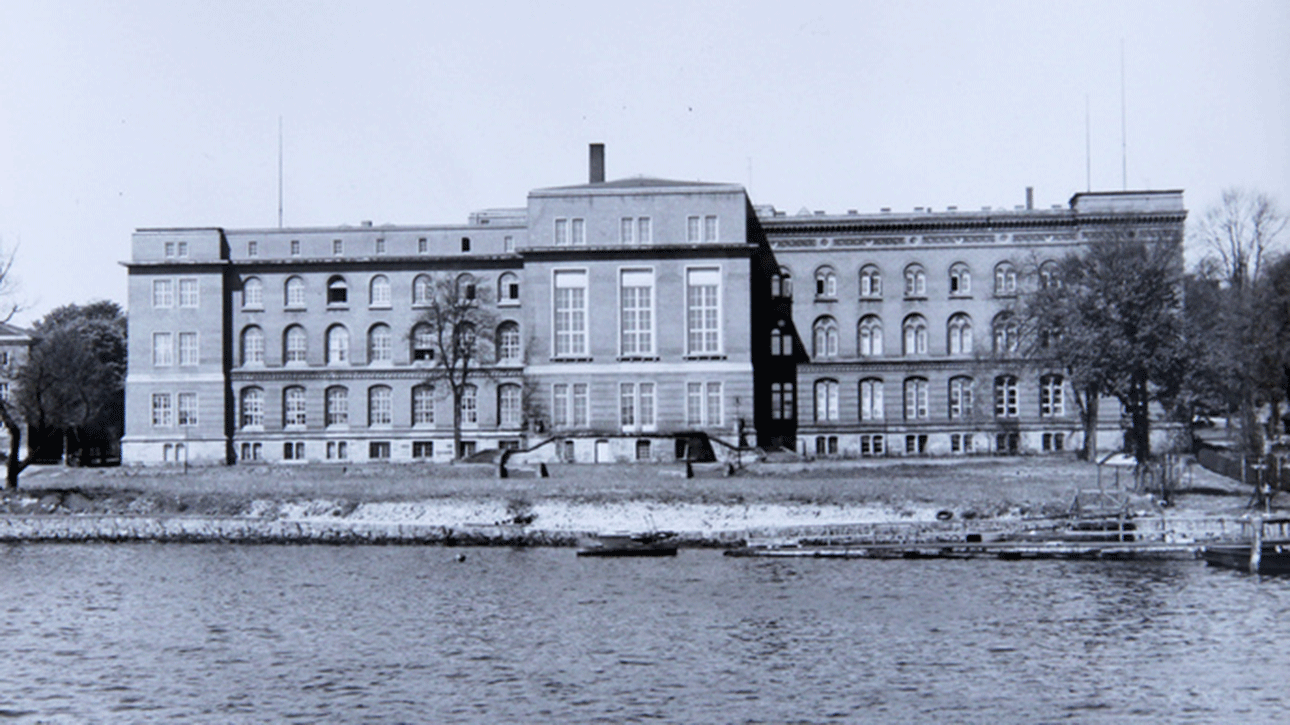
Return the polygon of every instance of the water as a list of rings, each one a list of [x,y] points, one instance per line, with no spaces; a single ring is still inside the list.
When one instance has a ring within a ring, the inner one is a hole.
[[[171,545],[10,545],[0,550],[0,721],[45,722],[597,722],[1290,722],[1290,646],[1290,578],[1255,578],[1190,562],[729,560],[712,551],[683,551],[675,560],[580,560],[569,549]]]

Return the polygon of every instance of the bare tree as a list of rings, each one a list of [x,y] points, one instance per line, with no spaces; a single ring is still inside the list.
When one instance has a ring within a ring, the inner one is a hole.
[[[1286,227],[1287,219],[1271,198],[1262,193],[1233,188],[1223,191],[1220,202],[1208,210],[1198,228],[1198,237],[1210,260],[1211,269],[1222,275],[1225,282],[1233,289],[1245,290],[1259,280],[1265,264],[1275,255],[1281,233]]]
[[[432,278],[425,311],[411,334],[426,336],[428,340],[416,340],[413,345],[419,347],[426,345],[433,351],[431,372],[426,382],[444,381],[449,387],[452,399],[454,459],[463,457],[462,434],[463,400],[477,380],[489,377],[491,370],[483,366],[493,359],[493,337],[499,320],[491,308],[492,291],[468,274],[461,274],[454,278],[445,275]]]
[[[1209,209],[1197,229],[1196,236],[1206,253],[1197,270],[1198,276],[1213,282],[1216,307],[1205,312],[1214,318],[1205,342],[1208,360],[1226,392],[1231,410],[1238,414],[1243,449],[1261,454],[1264,434],[1256,419],[1259,403],[1277,395],[1284,369],[1275,350],[1275,336],[1268,325],[1276,322],[1265,313],[1265,274],[1279,254],[1287,218],[1268,195],[1237,189],[1223,191],[1221,201]]]

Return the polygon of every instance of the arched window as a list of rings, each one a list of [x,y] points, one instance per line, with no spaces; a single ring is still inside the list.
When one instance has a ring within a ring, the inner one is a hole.
[[[791,271],[786,267],[780,267],[775,275],[774,273],[771,278],[771,294],[772,298],[792,299],[792,290]]]
[[[837,421],[839,408],[839,388],[837,380],[820,380],[815,382],[815,421],[820,422]]]
[[[412,390],[412,421],[414,425],[428,426],[435,424],[435,389],[433,385],[417,385]]]
[[[434,285],[431,277],[423,274],[417,276],[413,281],[413,305],[428,305],[434,300]]]
[[[959,262],[951,266],[949,274],[950,292],[951,296],[965,296],[971,294],[971,274],[970,269],[967,264]]]
[[[860,394],[860,420],[865,421],[879,421],[884,419],[884,403],[883,380],[875,378],[860,380],[859,388]]]
[[[902,326],[903,334],[903,355],[908,356],[926,354],[928,349],[928,330],[926,319],[920,315],[915,314],[906,318]]]
[[[870,264],[862,267],[860,271],[860,296],[863,298],[877,298],[882,296],[881,272],[877,266]]]
[[[305,388],[300,386],[289,386],[283,390],[283,427],[304,427],[307,422],[307,401]]]
[[[349,332],[343,325],[335,325],[328,329],[326,337],[327,343],[327,364],[346,364],[349,360]]]
[[[958,376],[950,379],[949,384],[949,418],[956,420],[972,418],[974,381],[971,377],[963,376]]]
[[[817,358],[830,358],[838,356],[838,342],[839,336],[837,322],[831,317],[826,316],[817,319],[813,326],[813,336],[814,342],[813,355]]]
[[[816,298],[837,298],[837,278],[835,270],[831,267],[825,266],[818,268],[815,274],[816,282]]]
[[[883,355],[883,331],[880,318],[876,315],[869,315],[862,318],[859,322],[857,330],[858,334],[858,354],[862,357],[878,357]]]
[[[368,423],[369,427],[392,425],[392,390],[389,386],[381,385],[376,385],[369,388],[368,393]]]
[[[1018,396],[1017,377],[1009,375],[997,376],[994,381],[994,391],[995,413],[996,417],[1009,418],[1018,416]]]
[[[497,359],[499,363],[508,362],[513,363],[519,361],[521,356],[520,334],[518,324],[512,321],[505,321],[498,326],[496,336],[496,346]]]
[[[412,360],[428,362],[433,361],[435,356],[435,336],[429,324],[421,323],[414,326],[411,335]]]
[[[499,277],[498,284],[498,303],[505,305],[516,305],[520,304],[520,286],[519,277],[515,274],[511,272],[506,272]]]
[[[338,275],[330,278],[327,284],[327,303],[330,305],[341,305],[346,304],[348,300],[347,283],[343,277]]]
[[[456,278],[456,289],[457,299],[463,302],[467,302],[476,300],[477,290],[477,282],[475,277],[469,273],[463,273]]]
[[[293,276],[284,281],[284,306],[288,308],[301,308],[305,307],[305,282],[301,277]]]
[[[926,273],[921,264],[911,264],[905,268],[905,297],[921,297],[926,296]]]
[[[478,424],[478,391],[476,386],[472,384],[467,384],[462,388],[461,403],[461,422],[465,425],[474,425]]]
[[[259,326],[251,325],[244,329],[241,336],[242,348],[241,364],[245,366],[250,365],[263,365],[265,349],[263,331]]]
[[[243,308],[263,308],[263,283],[258,277],[248,277],[243,284]]]
[[[907,378],[904,383],[904,396],[905,400],[904,415],[905,419],[912,420],[927,419],[929,415],[929,407],[928,403],[929,385],[926,378]]]
[[[1040,377],[1040,416],[1045,417],[1060,417],[1065,415],[1064,402],[1064,384],[1063,376],[1055,374],[1050,374]]]
[[[1042,263],[1039,268],[1039,279],[1041,288],[1059,288],[1061,284],[1058,264],[1054,261],[1049,260]]]
[[[519,385],[509,383],[500,385],[497,390],[498,404],[498,422],[500,427],[514,429],[521,427],[522,417],[522,406],[521,389]]]
[[[392,359],[392,334],[388,325],[378,323],[371,327],[368,334],[368,363],[389,363]]]
[[[327,388],[325,395],[325,421],[327,426],[348,425],[348,389],[340,385]]]
[[[966,313],[958,313],[950,317],[947,325],[948,339],[948,353],[952,355],[971,354],[973,346],[973,335],[971,318]]]
[[[1008,355],[1016,353],[1019,347],[1020,337],[1019,322],[1010,312],[1003,312],[996,316],[993,323],[994,352],[999,355]]]
[[[772,328],[770,335],[771,341],[771,355],[776,356],[791,356],[793,353],[793,336],[786,330],[786,322],[778,319],[776,328]]]
[[[264,390],[258,387],[243,388],[240,395],[241,401],[241,429],[262,429],[264,424]]]
[[[998,264],[995,269],[995,295],[1000,296],[1015,296],[1017,289],[1017,274],[1015,266],[1011,262],[1005,261]]]
[[[370,285],[369,296],[370,307],[389,307],[391,304],[391,288],[389,278],[383,275],[377,275],[372,278]]]
[[[283,359],[286,364],[305,364],[307,355],[307,335],[305,329],[299,325],[290,325],[284,332],[283,340],[284,352]]]

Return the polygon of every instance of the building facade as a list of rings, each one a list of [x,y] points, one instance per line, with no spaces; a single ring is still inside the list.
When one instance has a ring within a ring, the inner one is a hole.
[[[722,446],[779,446],[825,456],[949,455],[1073,448],[1080,425],[1061,372],[1018,355],[1010,310],[1019,289],[1044,275],[1045,264],[1124,224],[1182,237],[1182,192],[1076,194],[1068,208],[792,216],[751,204],[742,186],[642,178],[605,181],[602,149],[593,145],[588,184],[533,190],[523,208],[481,211],[460,225],[242,229],[141,229],[135,233],[129,271],[130,346],[124,462],[141,464],[270,461],[446,460],[453,457],[452,405],[422,319],[436,284],[446,280],[488,308],[490,353],[462,398],[462,451],[544,446],[565,461],[670,460],[690,455],[687,442],[699,435]]]

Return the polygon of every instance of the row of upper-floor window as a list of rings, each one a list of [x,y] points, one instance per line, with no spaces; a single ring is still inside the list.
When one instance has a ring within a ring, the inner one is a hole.
[[[323,416],[321,422],[325,427],[348,426],[365,419],[368,427],[388,427],[395,423],[395,395],[392,386],[377,384],[366,389],[366,407],[355,419],[349,387],[341,385],[327,386],[320,394]],[[446,392],[439,394],[433,384],[420,384],[412,387],[406,401],[409,424],[413,426],[434,426],[439,419],[451,423],[452,397]],[[258,386],[247,386],[239,391],[238,426],[244,430],[264,429],[270,419],[266,391]],[[309,426],[310,392],[305,386],[291,385],[282,389],[280,412],[283,429],[299,429]],[[503,382],[495,388],[495,422],[501,428],[519,428],[523,421],[523,402],[521,385]],[[461,420],[464,425],[473,426],[480,424],[485,412],[480,410],[480,391],[478,385],[466,384],[461,391]],[[159,425],[157,416],[154,411],[154,425]],[[445,406],[448,411],[436,410]]]
[[[812,325],[809,354],[816,360],[832,359],[844,356],[840,339],[840,326],[834,317],[826,315],[817,318]],[[884,327],[881,316],[875,314],[862,317],[856,324],[855,357],[882,357],[896,354],[887,352],[884,335]],[[973,321],[970,315],[963,313],[954,313],[946,320],[944,352],[949,355],[971,355],[976,348]],[[923,314],[912,314],[905,317],[901,324],[899,356],[917,356],[930,354],[929,323]],[[1007,310],[995,316],[991,324],[992,352],[1001,355],[1017,354],[1021,346],[1021,325],[1018,317]],[[781,321],[770,332],[770,353],[776,356],[789,356],[793,354],[793,336],[785,322]]]
[[[1019,269],[1012,261],[1002,261],[993,268],[993,294],[997,296],[1015,296],[1018,291]],[[839,278],[836,268],[831,265],[822,265],[814,271],[814,299],[834,300],[839,298]],[[858,297],[875,299],[883,297],[883,272],[877,264],[865,264],[858,271]],[[903,270],[903,296],[907,298],[919,298],[928,296],[928,276],[925,267],[919,263],[910,263]],[[963,262],[956,262],[949,267],[947,272],[948,296],[971,296],[973,287],[971,266]],[[793,276],[789,267],[781,267],[771,278],[771,297],[793,298]],[[1059,283],[1057,262],[1049,260],[1038,266],[1038,279],[1041,286],[1045,287]]]
[[[587,242],[587,226],[586,219],[581,217],[562,217],[554,219],[553,238],[555,246],[585,246]],[[648,216],[630,217],[624,216],[619,219],[618,238],[619,243],[629,245],[642,244],[651,244],[654,238],[652,218]],[[686,216],[686,243],[706,243],[719,241],[719,219],[717,215],[703,215],[694,214]]]
[[[332,256],[345,256],[347,252],[346,247],[346,240],[342,238],[333,238],[330,245],[330,252]],[[246,257],[255,258],[260,256],[260,240],[249,240],[245,242]],[[373,241],[372,252],[376,255],[383,255],[387,253],[387,239],[378,236]],[[417,254],[429,254],[431,250],[430,240],[426,237],[420,237],[417,241]],[[292,257],[302,257],[302,245],[301,240],[289,240],[289,252]],[[515,251],[514,235],[504,235],[503,240],[503,252],[510,253]],[[459,248],[462,253],[468,253],[472,251],[472,239],[467,236],[461,236],[459,244]]]
[[[491,347],[492,360],[476,360],[481,363],[514,364],[521,362],[522,350],[519,324],[507,319],[496,326],[484,345],[476,345],[475,349],[483,353]],[[451,340],[440,341],[433,327],[426,323],[416,323],[403,339],[408,343],[408,360],[413,363],[422,362],[431,363],[441,354],[440,345],[451,345]],[[366,336],[366,362],[370,364],[393,363],[396,344],[395,334],[389,324],[375,323],[368,328]],[[324,361],[330,365],[343,365],[355,363],[351,348],[351,333],[344,324],[334,324],[326,328],[324,336]],[[257,366],[266,364],[266,334],[259,325],[248,325],[240,332],[239,363],[243,366]],[[309,335],[303,325],[295,324],[286,327],[282,334],[282,364],[307,364],[309,353]]]
[[[423,274],[415,276],[407,293],[413,307],[429,305],[445,294],[451,294],[459,300],[475,300],[491,296],[482,292],[479,279],[471,273],[460,273],[445,288],[432,276]],[[304,277],[296,275],[287,278],[282,284],[283,306],[288,309],[304,309],[307,305],[308,285]],[[394,298],[393,284],[386,275],[378,274],[371,277],[367,284],[369,307],[392,307]],[[503,306],[520,304],[520,284],[518,275],[512,272],[504,272],[497,279],[497,303]],[[349,282],[344,275],[332,275],[325,283],[325,297],[327,306],[344,306],[349,304]],[[251,276],[242,281],[242,308],[247,309],[262,309],[265,303],[264,284],[260,278]]]
[[[948,382],[944,419],[963,420],[976,418],[977,382],[972,376],[954,376]],[[901,383],[901,418],[908,421],[929,420],[934,412],[930,404],[931,382],[926,378],[914,376],[905,378]],[[882,378],[872,377],[859,380],[856,395],[859,407],[856,419],[863,422],[886,420],[886,385]],[[1019,379],[1013,375],[1000,375],[992,379],[992,410],[994,418],[1018,418],[1021,410]],[[840,402],[842,385],[838,380],[825,378],[814,381],[813,419],[817,422],[840,422]],[[1038,378],[1038,413],[1040,417],[1062,417],[1066,415],[1064,377],[1058,374],[1045,374]]]

